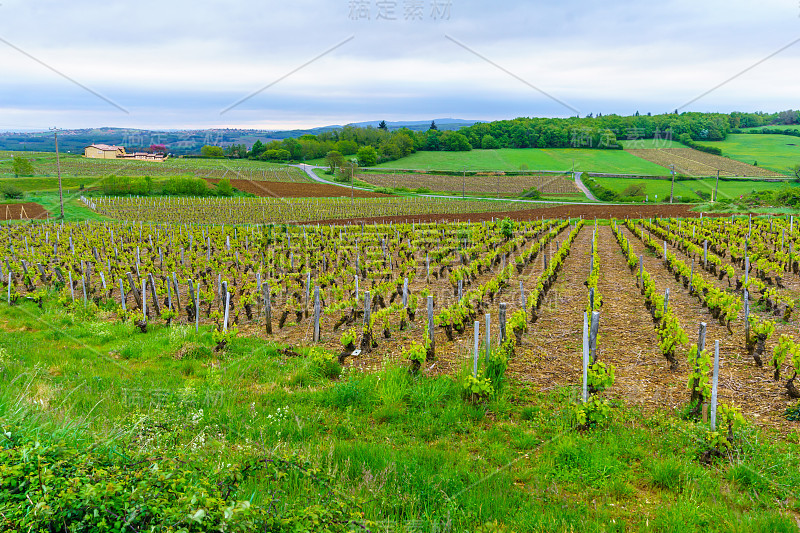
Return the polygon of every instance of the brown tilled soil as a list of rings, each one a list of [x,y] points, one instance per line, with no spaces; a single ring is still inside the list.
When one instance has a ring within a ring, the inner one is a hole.
[[[49,215],[47,211],[39,204],[29,202],[24,203],[14,204],[0,204],[0,220],[18,220],[41,219],[46,219]]]
[[[235,179],[230,180],[232,186],[241,191],[253,194],[260,197],[291,197],[301,198],[306,197],[350,197],[352,192],[348,188],[318,183],[290,183]],[[388,197],[389,195],[375,193],[354,188],[353,193],[354,198],[373,198]],[[206,181],[216,185],[220,180],[216,178],[206,178]]]
[[[525,220],[552,219],[572,217],[582,217],[586,219],[630,218],[671,217],[699,217],[701,213],[691,211],[693,205],[591,205],[573,204],[514,211],[501,211],[477,213],[455,214],[436,214],[405,216],[381,217],[367,217],[347,220],[353,223],[414,222],[482,221],[508,217],[514,220]],[[312,223],[342,223],[342,220],[319,220]],[[703,214],[703,216],[731,216],[727,214]]]

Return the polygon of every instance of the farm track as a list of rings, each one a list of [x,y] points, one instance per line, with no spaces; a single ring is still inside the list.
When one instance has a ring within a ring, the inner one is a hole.
[[[658,336],[636,283],[636,278],[630,271],[610,226],[598,226],[598,252],[600,256],[600,276],[598,282],[598,289],[603,298],[603,305],[600,311],[600,334],[598,342],[598,360],[616,366],[615,382],[606,394],[651,412],[666,408],[674,409],[680,404],[680,396],[686,382],[686,368],[682,367],[679,373],[671,373],[668,369],[669,365],[658,346]]]
[[[507,371],[510,381],[532,384],[539,390],[546,391],[561,386],[577,386],[582,380],[581,359],[582,311],[586,301],[586,289],[583,283],[587,277],[592,230],[588,227],[583,227],[572,244],[570,255],[564,260],[556,281],[546,296],[539,313],[540,317],[535,324],[529,326],[529,331],[523,338],[523,345],[517,348],[516,356],[509,362]]]
[[[713,316],[667,271],[663,261],[646,250],[644,244],[626,228],[620,225],[625,236],[630,241],[632,252],[642,256],[644,268],[650,273],[659,292],[663,293],[666,288],[670,289],[669,305],[689,338],[689,344],[696,344],[699,324],[704,321],[707,325],[706,346],[713,354],[714,340],[720,340],[720,360],[719,401],[740,406],[749,418],[758,424],[772,427],[784,433],[791,430],[782,415],[789,402],[783,384],[772,381],[770,368],[766,367],[759,369],[745,349],[744,329],[740,319],[733,327],[733,336]],[[688,402],[689,394],[685,383],[675,391],[675,400],[666,399],[671,404],[684,404]],[[687,364],[684,350],[679,352],[680,374],[686,376]],[[665,368],[662,372],[670,372]]]

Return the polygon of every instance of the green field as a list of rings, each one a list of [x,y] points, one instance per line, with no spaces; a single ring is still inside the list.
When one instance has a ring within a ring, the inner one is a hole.
[[[725,141],[703,142],[698,144],[717,147],[721,149],[724,156],[746,163],[752,164],[778,172],[788,174],[790,168],[800,163],[800,138],[782,135],[746,134],[731,134]]]
[[[597,177],[589,178],[584,177],[584,183],[593,178],[599,186],[600,185],[621,194],[629,185],[643,184],[650,201],[668,201],[670,196],[671,180],[665,180]],[[786,182],[771,182],[748,180],[719,180],[719,186],[718,199],[737,199],[742,195],[765,190],[777,190],[792,185]],[[694,180],[675,180],[674,202],[699,201],[700,197],[694,191],[702,191],[713,195],[715,184],[714,177]],[[794,186],[798,190],[800,194],[800,187]]]
[[[636,157],[621,150],[565,149],[520,149],[474,150],[467,152],[418,152],[399,160],[388,162],[377,167],[384,168],[457,171],[462,170],[490,170],[513,171],[522,169],[533,170],[568,171],[572,169],[574,159],[575,170],[608,173],[617,173],[647,175],[665,175],[669,173],[662,167]]]

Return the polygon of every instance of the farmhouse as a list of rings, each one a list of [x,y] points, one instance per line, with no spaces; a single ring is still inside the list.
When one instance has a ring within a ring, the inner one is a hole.
[[[125,156],[125,151],[124,147],[112,145],[100,144],[94,144],[85,148],[84,156],[88,158],[111,159],[115,159],[119,156]]]
[[[94,144],[85,148],[84,156],[88,158],[113,159],[139,160],[152,161],[164,161],[166,156],[162,153],[153,153],[143,152],[127,153],[124,147],[114,145],[98,144]]]

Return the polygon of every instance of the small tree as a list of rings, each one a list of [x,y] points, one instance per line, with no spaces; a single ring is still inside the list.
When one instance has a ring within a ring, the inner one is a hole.
[[[438,128],[435,122],[435,120],[433,120],[430,125],[429,130],[438,130]]]
[[[16,177],[23,176],[34,176],[34,170],[33,166],[29,160],[21,157],[15,156],[12,163],[12,171]]]
[[[325,157],[326,162],[330,169],[331,173],[335,172],[337,168],[340,168],[344,162],[344,158],[342,154],[336,150],[332,150],[327,153]]]
[[[386,131],[388,131],[388,127],[386,122],[384,121],[386,120],[381,120],[377,128]]]
[[[224,157],[224,151],[222,147],[216,146],[206,145],[201,148],[201,156],[208,158],[219,158]]]
[[[794,165],[791,169],[791,172],[796,182],[800,182],[800,164],[796,164],[798,165]]]

